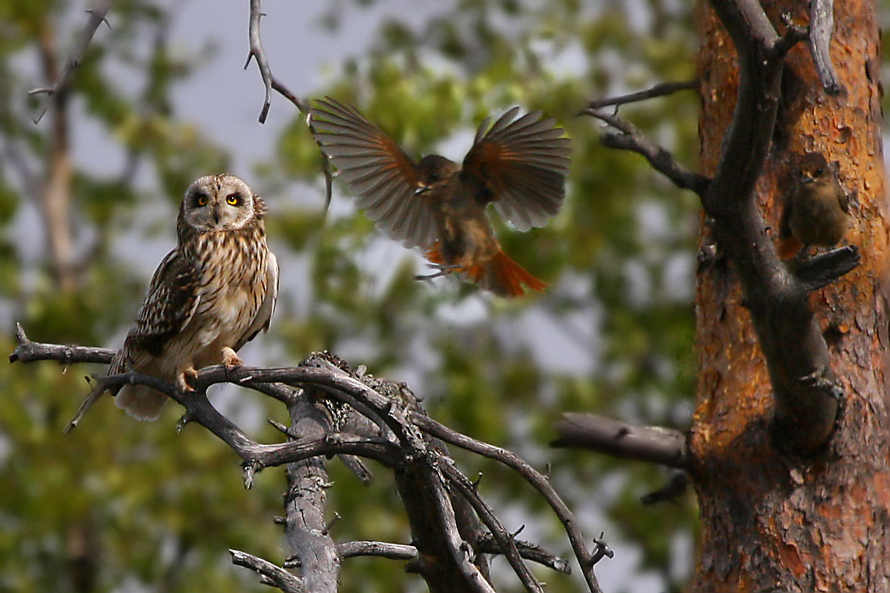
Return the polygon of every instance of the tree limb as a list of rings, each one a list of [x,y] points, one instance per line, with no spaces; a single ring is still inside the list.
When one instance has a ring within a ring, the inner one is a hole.
[[[513,469],[529,482],[545,499],[563,525],[569,539],[590,591],[595,592],[601,591],[593,570],[593,556],[584,543],[584,538],[571,511],[551,486],[548,479],[526,462],[511,452],[476,440],[456,432],[430,418],[416,414],[411,417],[413,422],[424,431],[446,442],[492,459],[496,460]]]
[[[277,588],[284,593],[305,593],[307,590],[302,580],[292,574],[286,570],[270,562],[247,553],[236,550],[230,549],[233,564],[250,569],[259,574],[261,583]]]
[[[599,110],[605,107],[612,106],[618,106],[672,94],[684,90],[689,90],[696,89],[698,85],[698,80],[692,80],[688,81],[675,81],[660,83],[646,90],[635,92],[620,96],[604,98],[593,100],[588,103],[587,110]],[[582,113],[586,113],[585,109]]]
[[[830,45],[834,29],[834,0],[811,0],[810,5],[809,45],[816,69],[825,92],[830,95],[838,95],[841,90],[830,56]]]
[[[664,175],[680,188],[691,190],[701,196],[707,190],[710,180],[687,169],[674,158],[672,154],[650,140],[637,128],[630,123],[615,115],[591,108],[585,108],[580,113],[592,116],[606,123],[621,132],[617,134],[608,132],[601,137],[602,144],[607,147],[635,152],[646,158],[653,168]]]
[[[682,432],[665,428],[633,425],[617,420],[592,414],[566,413],[563,419],[553,425],[560,437],[550,444],[554,447],[585,448],[621,458],[660,464],[682,469],[688,469],[689,463],[686,438]]]
[[[34,124],[38,124],[55,99],[67,86],[74,71],[79,65],[89,45],[99,26],[104,22],[108,24],[106,16],[113,0],[101,0],[94,8],[88,11],[90,16],[83,32],[67,61],[62,71],[51,87],[33,89],[28,93],[32,95],[46,93],[48,97],[39,111],[33,119]]]

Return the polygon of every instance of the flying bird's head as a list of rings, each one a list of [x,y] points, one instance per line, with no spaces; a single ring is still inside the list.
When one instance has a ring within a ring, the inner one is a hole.
[[[438,155],[427,155],[416,165],[417,185],[415,191],[415,195],[419,195],[443,186],[446,184],[452,175],[459,170],[459,165],[448,159]]]

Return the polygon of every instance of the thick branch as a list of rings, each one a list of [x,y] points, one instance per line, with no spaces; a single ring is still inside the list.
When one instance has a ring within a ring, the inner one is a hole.
[[[340,564],[340,557],[335,543],[328,533],[325,520],[326,502],[326,491],[329,485],[324,457],[314,456],[288,464],[287,471],[288,490],[284,502],[286,517],[285,533],[292,555],[299,559],[307,590],[313,593],[336,593]],[[333,419],[323,404],[310,397],[306,397],[289,408],[291,419],[291,430],[297,439],[304,440],[323,441],[332,431]]]
[[[89,11],[90,17],[82,34],[65,64],[62,71],[51,87],[31,90],[29,94],[37,94],[46,93],[48,97],[33,120],[34,124],[38,124],[55,99],[67,86],[74,71],[80,63],[96,31],[104,21],[107,25],[106,15],[113,0],[103,0]]]
[[[583,448],[600,452],[617,457],[661,464],[686,470],[689,462],[685,435],[679,431],[658,427],[635,426],[618,420],[590,414],[566,413],[563,420],[553,424],[560,437],[550,444],[555,447]]]

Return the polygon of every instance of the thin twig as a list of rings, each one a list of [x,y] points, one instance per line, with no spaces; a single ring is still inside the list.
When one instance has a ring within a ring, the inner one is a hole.
[[[591,592],[602,592],[592,569],[592,557],[584,542],[584,538],[571,511],[551,486],[548,479],[526,462],[511,452],[489,444],[481,442],[456,432],[428,417],[418,414],[411,414],[411,421],[425,432],[446,442],[500,462],[513,469],[529,482],[544,498],[554,511],[564,527],[589,588]]]
[[[104,22],[108,24],[106,16],[113,0],[101,0],[94,9],[89,10],[90,17],[82,34],[65,64],[63,69],[59,76],[53,83],[51,87],[33,89],[28,93],[31,95],[46,93],[48,97],[39,111],[32,121],[38,124],[55,99],[67,86],[74,71],[79,65],[92,39],[100,25]]]
[[[621,105],[669,95],[681,91],[695,89],[698,85],[698,80],[692,80],[688,81],[676,81],[660,83],[648,89],[624,95],[593,100],[589,102],[587,109],[594,110],[598,110],[610,106],[617,106]]]
[[[504,527],[491,508],[478,494],[473,483],[450,463],[445,462],[439,465],[445,476],[449,479],[449,483],[457,489],[470,504],[482,522],[489,530],[496,542],[501,552],[505,557],[527,591],[534,593],[543,593],[543,588],[522,560],[513,537]]]
[[[704,195],[710,183],[710,179],[689,170],[677,161],[672,154],[646,137],[643,133],[632,124],[616,115],[595,109],[585,108],[580,113],[594,117],[617,129],[620,133],[605,133],[601,140],[605,146],[635,152],[646,158],[653,168],[663,174],[680,188],[692,190],[700,196]]]
[[[532,543],[515,539],[514,533],[514,542],[519,553],[522,558],[568,575],[572,573],[571,568],[568,561],[543,550],[538,546]],[[498,555],[502,554],[502,550],[492,534],[485,534],[476,542],[477,546],[477,552],[494,555]]]

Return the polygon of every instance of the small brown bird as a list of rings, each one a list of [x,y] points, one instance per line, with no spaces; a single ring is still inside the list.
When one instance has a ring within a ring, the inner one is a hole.
[[[415,163],[398,145],[354,108],[328,98],[318,101],[310,113],[311,128],[317,142],[358,196],[357,204],[387,235],[409,247],[422,247],[427,258],[441,270],[436,276],[452,273],[500,296],[515,297],[525,294],[526,288],[542,291],[546,286],[503,253],[485,210],[492,203],[500,216],[520,231],[543,226],[559,211],[565,196],[565,178],[569,167],[570,141],[551,117],[543,119],[540,111],[517,117],[519,107],[511,108],[490,127],[483,123],[476,135],[474,144],[461,165],[438,155],[428,155]]]
[[[846,234],[850,223],[849,200],[835,175],[822,155],[818,153],[806,153],[800,159],[794,187],[787,200],[780,225],[780,238],[786,240],[793,236],[805,247],[812,245],[831,247],[839,243]],[[787,248],[781,251],[789,252]]]

